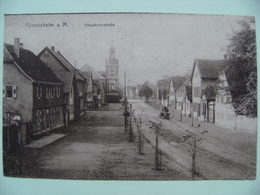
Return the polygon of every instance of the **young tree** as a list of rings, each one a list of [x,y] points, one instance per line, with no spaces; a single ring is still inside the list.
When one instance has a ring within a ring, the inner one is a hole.
[[[229,89],[232,95],[232,103],[235,109],[236,114],[239,114],[253,117],[257,116],[257,91],[257,76],[256,72],[257,68],[256,61],[256,40],[254,23],[254,19],[252,17],[249,22],[240,22],[242,28],[239,32],[235,32],[233,36],[230,41],[227,52],[228,56],[228,65],[226,69],[226,74],[229,85]]]
[[[137,94],[141,97],[145,97],[146,98],[146,102],[148,102],[149,98],[153,95],[153,91],[146,83],[142,85],[139,91],[139,94]]]

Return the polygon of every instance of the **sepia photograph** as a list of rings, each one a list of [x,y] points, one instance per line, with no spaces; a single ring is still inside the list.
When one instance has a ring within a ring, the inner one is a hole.
[[[255,17],[251,16],[194,14],[154,13],[60,13],[58,14],[5,14],[4,22],[3,71],[3,109],[2,118],[3,132],[3,172],[6,177],[32,178],[92,180],[183,180],[187,181],[202,180],[256,180],[257,118],[257,75]]]

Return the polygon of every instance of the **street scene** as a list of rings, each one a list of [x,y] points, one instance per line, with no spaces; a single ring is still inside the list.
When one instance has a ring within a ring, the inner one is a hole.
[[[36,14],[5,15],[5,34],[3,75],[3,167],[5,176],[12,177],[91,180],[252,180],[256,179],[257,111],[257,76],[255,28],[254,17],[205,15],[164,14]]]

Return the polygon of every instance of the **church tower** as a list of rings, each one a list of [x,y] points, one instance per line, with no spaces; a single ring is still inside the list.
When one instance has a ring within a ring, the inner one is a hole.
[[[117,99],[117,98],[119,94],[119,67],[118,60],[115,56],[115,50],[113,46],[114,45],[112,45],[109,51],[109,59],[106,60],[106,88],[107,100],[111,102],[111,101],[113,102],[112,98],[113,99]]]

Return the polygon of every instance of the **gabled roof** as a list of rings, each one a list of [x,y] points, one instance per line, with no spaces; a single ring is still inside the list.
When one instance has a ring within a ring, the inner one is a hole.
[[[179,87],[183,85],[183,84],[186,80],[187,79],[183,76],[174,76],[169,79],[172,79],[174,88],[176,90],[178,90]]]
[[[105,78],[93,68],[89,65],[87,64],[86,64],[81,68],[80,69],[81,71],[86,72],[92,72],[92,76],[93,80],[105,80]]]
[[[157,81],[157,86],[159,90],[169,90],[170,84],[170,79],[168,78],[164,79],[161,79]]]
[[[224,60],[218,60],[200,59],[195,59],[194,62],[193,73],[194,71],[195,65],[197,65],[200,73],[201,78],[205,80],[208,79],[218,79],[219,74],[224,68],[226,64],[226,61]]]
[[[33,80],[37,82],[44,82],[49,83],[62,84],[62,83],[46,64],[39,59],[32,51],[22,48],[20,48],[20,50],[19,59],[16,55],[14,51],[14,46],[10,44],[4,44],[4,46],[6,50],[4,53],[4,61],[8,61],[12,60],[18,65],[21,70]]]
[[[83,81],[85,80],[84,78],[70,62],[62,55],[60,51],[55,51],[47,47],[46,47],[37,55],[39,56],[46,50],[48,50],[53,56],[60,64],[61,65],[68,71],[72,72],[75,75],[76,79]]]
[[[158,80],[157,85],[159,88],[159,90],[169,90],[171,82],[171,81],[173,82],[173,86],[175,90],[176,90],[185,82],[186,78],[182,76],[174,76],[172,77]]]

